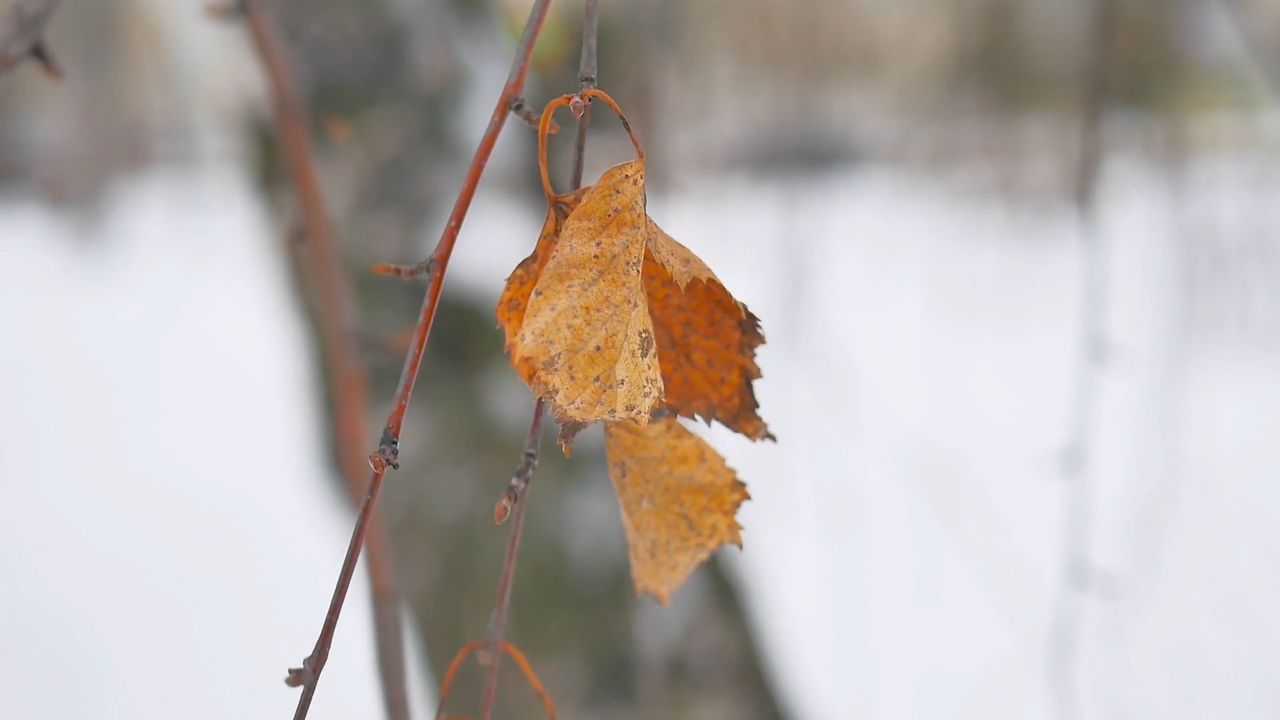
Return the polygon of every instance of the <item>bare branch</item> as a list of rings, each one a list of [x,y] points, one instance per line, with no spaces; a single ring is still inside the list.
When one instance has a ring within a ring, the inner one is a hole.
[[[514,102],[521,94],[527,73],[531,51],[541,29],[550,5],[550,0],[536,0],[522,34],[510,72],[471,163],[441,237],[429,260],[430,280],[406,356],[397,390],[384,427],[379,447],[368,459],[372,471],[366,496],[361,507],[326,616],[312,653],[305,659],[302,667],[290,671],[289,682],[303,687],[294,718],[300,720],[306,717],[329,653],[332,641],[359,554],[369,528],[374,505],[386,471],[398,467],[399,439],[440,299],[443,282],[454,246],[481,177]],[[296,101],[283,97],[291,112],[300,110]],[[257,0],[250,0],[251,19]]]
[[[527,102],[523,97],[519,97],[514,102],[510,111],[521,119],[527,126],[533,129],[537,129],[539,124],[539,118],[537,112],[529,106]],[[549,134],[557,134],[560,128],[554,121],[550,125]]]
[[[407,280],[417,279],[431,275],[433,267],[433,258],[429,258],[413,265],[405,265],[389,263],[379,263],[372,268],[373,273],[387,277],[394,277]]]
[[[512,509],[516,507],[524,496],[536,468],[539,454],[541,427],[545,409],[544,404],[540,400],[536,401],[530,428],[521,460],[508,486],[504,491],[495,507],[494,518],[495,524],[502,524],[509,518]]]
[[[16,0],[0,21],[0,76],[7,74],[27,59],[35,59],[52,77],[61,77],[62,73],[44,39],[46,29],[61,0]]]
[[[305,107],[293,80],[280,36],[258,0],[247,0],[241,4],[258,58],[268,79],[273,102],[276,131],[290,178],[302,205],[304,274],[316,307],[314,313],[328,377],[331,416],[338,459],[353,502],[359,508],[366,489],[366,459],[364,434],[368,423],[368,373],[361,357],[358,338],[351,333],[356,313],[351,286],[343,270],[332,226],[318,181]],[[389,541],[376,513],[363,519],[367,526],[367,551],[378,665],[385,708],[389,720],[409,719],[400,599]],[[306,684],[307,673],[290,673],[290,683]],[[365,500],[364,506],[371,514],[376,492]]]
[[[521,461],[508,486],[495,507],[494,521],[501,524],[514,511],[509,541],[500,580],[497,604],[491,614],[488,642],[489,661],[483,699],[481,720],[490,720],[495,701],[501,654],[509,615],[512,586],[523,530],[528,490],[538,459],[545,406],[541,399],[536,399],[533,414]],[[596,83],[597,54],[598,0],[586,0],[583,36],[580,64],[580,90],[594,88]],[[571,191],[581,188],[589,115],[585,108],[578,120],[578,128],[573,157],[573,174]]]
[[[514,507],[514,516],[500,580],[497,601],[490,618],[487,643],[488,664],[481,716],[482,720],[490,720],[495,699],[501,654],[509,613],[514,574],[523,532],[527,495],[530,481],[537,463],[545,405],[540,399],[535,401],[535,406],[521,462],[496,508],[506,508],[507,513]],[[495,509],[495,520],[501,522],[507,518]]]
[[[598,0],[586,0],[585,5],[583,40],[579,72],[579,90],[583,91],[596,87],[598,72],[597,43],[598,21]],[[582,186],[587,131],[590,120],[588,104],[578,119],[578,131],[575,140],[571,189],[576,190]]]

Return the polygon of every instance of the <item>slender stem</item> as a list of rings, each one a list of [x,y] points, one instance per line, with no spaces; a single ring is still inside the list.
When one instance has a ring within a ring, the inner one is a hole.
[[[638,160],[644,160],[645,155],[642,145],[627,119],[616,102],[605,92],[596,88],[588,88],[573,94],[567,94],[550,100],[544,108],[539,124],[538,143],[538,154],[540,177],[544,193],[548,199],[557,197],[551,182],[547,154],[548,129],[555,111],[561,107],[567,107],[585,117],[588,106],[583,100],[601,99],[615,113],[632,143]],[[580,166],[583,161],[580,155],[575,160],[575,166]],[[575,185],[569,192],[570,194],[581,186]]]
[[[361,507],[325,619],[313,650],[300,669],[290,672],[290,683],[303,686],[294,718],[300,720],[306,717],[331,646],[334,633],[386,469],[398,467],[399,439],[439,302],[444,278],[452,251],[481,177],[515,99],[520,96],[528,70],[531,51],[544,22],[551,0],[536,0],[519,42],[510,72],[485,131],[476,150],[454,206],[431,258],[430,281],[407,353],[396,393],[383,430],[379,448],[368,458],[372,471],[364,503]]]
[[[360,508],[334,593],[327,611],[321,634],[311,654],[304,660],[303,667],[290,669],[286,682],[291,686],[304,686],[294,717],[299,720],[306,717],[318,683],[318,678],[327,660],[337,622],[351,582],[361,547],[364,541],[375,504],[385,473],[385,466],[382,471],[374,471],[364,502]]]
[[[359,506],[366,484],[366,457],[363,435],[367,426],[368,374],[354,335],[346,330],[356,325],[353,294],[336,248],[335,235],[319,184],[304,103],[296,88],[279,33],[258,0],[247,0],[243,6],[253,44],[268,79],[273,101],[276,131],[292,183],[302,206],[306,243],[304,248],[306,279],[314,296],[315,316],[328,377],[331,416],[339,462],[354,505]],[[409,710],[400,604],[393,559],[385,531],[376,513],[367,519],[367,553],[378,665],[386,715],[389,720],[409,720]]]
[[[545,404],[540,399],[535,401],[533,414],[521,461],[499,503],[508,512],[514,507],[514,515],[500,580],[496,604],[491,613],[488,634],[488,663],[481,716],[482,720],[489,720],[495,701],[502,646],[508,621],[513,581],[523,530],[529,485],[537,463],[540,444],[542,423],[545,412]],[[507,515],[495,512],[495,520],[504,521]]]
[[[494,146],[515,101],[522,92],[532,48],[544,22],[551,0],[536,0],[524,29],[509,76],[474,155],[462,187],[431,258],[430,284],[424,300],[384,433],[384,440],[398,440],[420,367],[432,323],[439,304],[443,281],[457,237]]]
[[[27,59],[36,59],[50,75],[57,77],[61,72],[44,40],[46,28],[61,0],[16,0],[0,20],[0,76],[5,75]]]
[[[509,614],[513,581],[523,529],[529,484],[537,464],[545,405],[537,398],[521,462],[495,510],[495,520],[502,523],[514,508],[514,516],[500,580],[497,603],[491,615],[488,642],[489,661],[483,698],[481,720],[490,720],[495,702],[501,655]],[[597,61],[598,0],[586,0],[579,78],[581,92],[596,88]],[[589,117],[589,104],[578,120],[578,130],[574,148],[571,192],[581,188]],[[545,142],[545,128],[539,135],[540,144]],[[548,712],[554,716],[548,701]],[[543,126],[549,122],[544,117]]]
[[[579,71],[579,90],[584,91],[596,87],[598,72],[597,44],[598,22],[598,0],[586,0],[585,5],[583,40]],[[571,189],[576,190],[582,186],[587,131],[590,120],[590,104],[584,108],[582,116],[578,120],[578,131],[575,140]]]

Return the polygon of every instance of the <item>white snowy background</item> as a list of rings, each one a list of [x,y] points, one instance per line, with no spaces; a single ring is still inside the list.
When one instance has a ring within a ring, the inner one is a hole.
[[[753,445],[724,432],[709,433],[749,485],[744,552],[728,554],[777,693],[795,718],[1051,717],[1055,613],[1064,601],[1075,608],[1080,715],[1092,718],[1280,718],[1280,301],[1280,137],[1275,120],[1254,122],[1252,147],[1203,153],[1173,168],[1138,154],[1114,153],[1105,166],[1094,233],[1105,291],[1102,360],[1094,366],[1085,476],[1091,491],[1090,584],[1083,594],[1064,589],[1063,529],[1069,494],[1061,465],[1077,388],[1086,227],[1066,201],[1027,201],[920,171],[877,165],[838,166],[818,176],[698,175],[649,195],[650,214],[703,257],[766,324],[759,399],[779,443]],[[198,61],[243,50],[197,12],[157,10],[179,40],[171,44],[192,151],[118,177],[93,212],[69,214],[19,189],[0,198],[0,718],[283,717],[297,697],[280,680],[311,645],[350,526],[326,460],[318,382],[271,218],[250,177],[237,117],[224,103],[260,102],[251,65]],[[540,223],[537,208],[483,185],[456,253],[449,289],[485,305]],[[354,586],[312,717],[366,717],[379,706],[363,575]]]

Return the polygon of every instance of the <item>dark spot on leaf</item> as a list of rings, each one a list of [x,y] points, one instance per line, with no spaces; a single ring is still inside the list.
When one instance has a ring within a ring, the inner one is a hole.
[[[652,351],[654,342],[652,332],[646,329],[647,330],[641,330],[639,335],[640,353],[642,359],[647,359],[649,355]]]

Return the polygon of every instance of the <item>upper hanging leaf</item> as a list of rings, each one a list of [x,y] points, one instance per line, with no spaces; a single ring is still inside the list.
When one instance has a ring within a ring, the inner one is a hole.
[[[549,403],[559,420],[585,423],[603,420],[635,419],[644,423],[663,394],[653,328],[641,279],[646,240],[644,173],[642,160],[611,167],[585,194],[566,220],[531,294],[511,352],[515,366],[532,372],[531,388]]]

